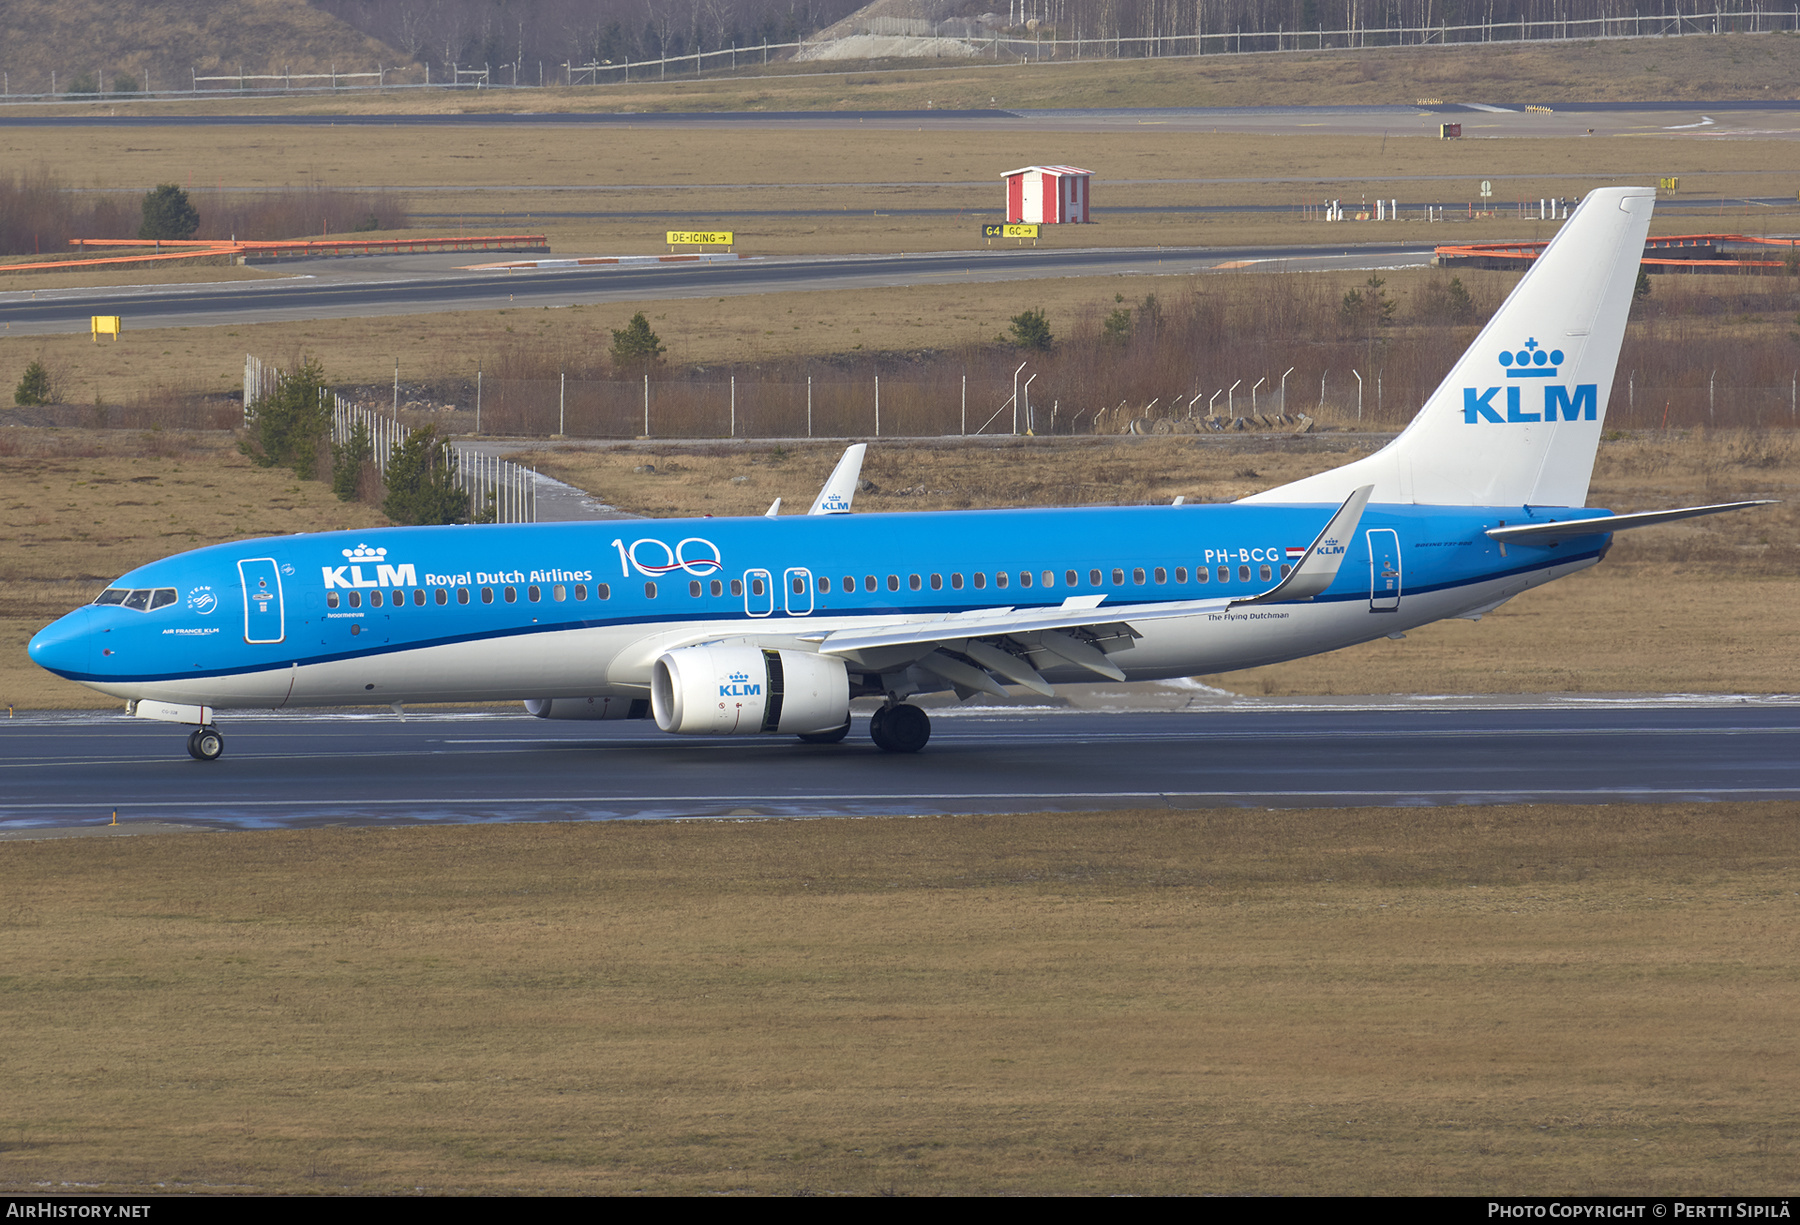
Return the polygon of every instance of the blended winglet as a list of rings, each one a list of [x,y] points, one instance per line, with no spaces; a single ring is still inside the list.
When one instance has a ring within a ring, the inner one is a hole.
[[[846,514],[851,512],[853,500],[868,444],[858,443],[848,447],[807,512],[811,515]]]
[[[1352,492],[1307,549],[1300,561],[1277,586],[1257,596],[1232,602],[1230,607],[1307,600],[1325,592],[1335,579],[1374,489],[1374,485],[1363,485]]]

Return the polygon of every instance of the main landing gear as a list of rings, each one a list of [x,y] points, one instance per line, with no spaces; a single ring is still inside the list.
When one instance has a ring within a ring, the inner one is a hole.
[[[222,735],[215,726],[203,726],[190,734],[187,743],[187,751],[196,760],[210,762],[215,761],[223,754],[224,742]]]
[[[931,732],[929,719],[923,709],[903,703],[878,709],[871,718],[870,735],[876,745],[884,751],[899,753],[915,753],[921,750],[929,740]]]

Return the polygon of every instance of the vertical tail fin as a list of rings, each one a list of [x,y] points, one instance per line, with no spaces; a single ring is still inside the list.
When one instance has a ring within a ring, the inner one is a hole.
[[[1243,499],[1248,502],[1336,502],[1360,486],[1373,485],[1375,503],[1578,506],[1584,505],[1654,201],[1653,189],[1607,188],[1593,191],[1582,202],[1402,434],[1374,456]]]

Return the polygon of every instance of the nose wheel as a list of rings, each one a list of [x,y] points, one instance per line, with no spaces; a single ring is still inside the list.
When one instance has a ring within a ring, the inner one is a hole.
[[[224,742],[222,735],[216,728],[208,726],[200,728],[190,734],[187,744],[187,750],[194,759],[209,762],[217,760],[223,754]]]
[[[887,752],[902,753],[915,753],[921,750],[930,738],[931,731],[929,718],[923,710],[915,706],[902,704],[878,709],[871,718],[870,735],[877,746]]]

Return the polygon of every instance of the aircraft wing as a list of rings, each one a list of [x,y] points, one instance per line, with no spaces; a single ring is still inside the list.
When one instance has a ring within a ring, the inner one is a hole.
[[[885,671],[912,663],[950,682],[960,692],[1002,692],[993,686],[990,673],[1048,695],[1052,690],[1033,667],[1069,663],[1118,681],[1125,677],[1097,643],[1134,637],[1133,623],[1223,612],[1247,605],[1304,601],[1324,591],[1335,577],[1373,489],[1369,485],[1355,489],[1312,542],[1301,559],[1279,583],[1256,596],[1106,605],[1106,595],[1071,596],[1056,607],[996,607],[843,629],[814,638],[821,654],[840,656]]]

